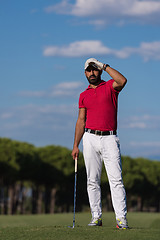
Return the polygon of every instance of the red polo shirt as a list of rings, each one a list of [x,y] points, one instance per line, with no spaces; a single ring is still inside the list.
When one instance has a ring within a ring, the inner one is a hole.
[[[85,127],[93,130],[108,131],[116,130],[117,128],[117,106],[118,94],[119,92],[114,89],[112,85],[113,85],[114,80],[110,80],[106,82],[102,80],[102,81],[95,89],[88,86],[88,87],[85,91],[80,94],[79,103],[79,108],[85,108],[86,110],[86,125]]]

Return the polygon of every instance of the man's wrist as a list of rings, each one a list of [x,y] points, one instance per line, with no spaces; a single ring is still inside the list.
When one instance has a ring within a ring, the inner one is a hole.
[[[73,148],[78,148],[78,144],[77,143],[73,145]]]
[[[103,69],[105,72],[108,66],[109,67],[111,66],[108,64],[104,64]]]

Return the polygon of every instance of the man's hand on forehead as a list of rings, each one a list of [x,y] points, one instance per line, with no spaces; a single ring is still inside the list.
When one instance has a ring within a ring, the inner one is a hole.
[[[103,70],[104,68],[104,64],[99,61],[95,59],[92,63],[96,66],[98,66],[96,67],[100,70]]]
[[[95,66],[93,67],[100,69],[98,70],[103,70],[104,64],[100,62],[94,58],[90,58],[86,60],[88,61],[85,62],[85,71],[90,65]]]

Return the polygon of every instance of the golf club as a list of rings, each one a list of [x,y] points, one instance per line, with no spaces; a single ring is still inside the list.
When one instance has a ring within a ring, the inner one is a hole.
[[[75,226],[75,217],[76,203],[76,192],[77,178],[77,158],[75,158],[75,177],[74,192],[74,209],[73,222],[73,226],[67,226],[70,228],[74,228]]]

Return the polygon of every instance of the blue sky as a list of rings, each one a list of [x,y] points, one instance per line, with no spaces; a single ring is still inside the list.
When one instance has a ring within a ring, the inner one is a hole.
[[[1,85],[0,92],[0,136],[32,143],[37,146],[44,146],[52,144],[65,146],[71,149],[73,144],[74,130],[78,112],[78,101],[79,95],[88,85],[84,72],[84,64],[87,58],[93,57],[104,63],[108,63],[127,77],[128,83],[119,96],[118,131],[121,142],[121,150],[123,155],[129,155],[133,157],[146,157],[152,159],[160,159],[160,106],[160,97],[159,93],[160,83],[160,1],[144,0],[71,0],[29,0],[25,1],[19,0],[0,0],[0,81]],[[111,78],[107,73],[103,73],[102,78],[107,81]]]

